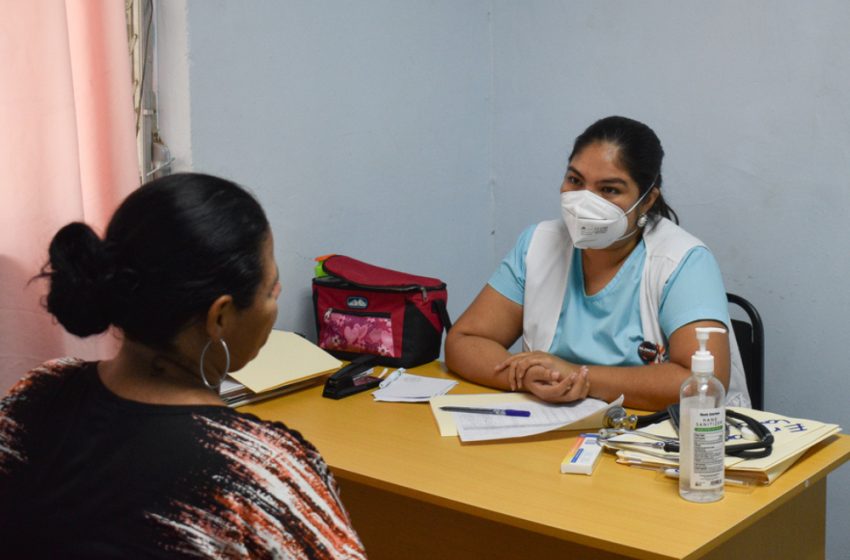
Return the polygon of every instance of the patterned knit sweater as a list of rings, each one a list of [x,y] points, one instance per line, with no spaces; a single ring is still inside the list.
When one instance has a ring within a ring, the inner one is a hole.
[[[67,359],[48,362],[26,375],[0,403],[0,538],[5,552],[21,558],[91,558],[364,559],[366,554],[339,498],[336,483],[317,450],[297,432],[224,407],[154,405],[125,400],[110,392],[99,379],[96,363]]]

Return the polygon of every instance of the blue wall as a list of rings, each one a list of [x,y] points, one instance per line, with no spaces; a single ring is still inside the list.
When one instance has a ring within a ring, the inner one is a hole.
[[[449,2],[399,9],[396,2],[342,3],[288,3],[270,2],[189,2],[189,20],[192,148],[194,169],[228,176],[255,190],[272,221],[285,296],[281,296],[279,327],[310,333],[315,338],[310,293],[314,257],[331,253],[344,254],[381,266],[448,281],[451,309],[457,316],[483,284],[492,265],[490,181],[490,79],[489,16],[478,4]]]

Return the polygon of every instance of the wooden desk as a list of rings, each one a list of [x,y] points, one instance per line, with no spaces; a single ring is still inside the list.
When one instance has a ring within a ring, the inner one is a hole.
[[[561,475],[558,466],[575,441],[575,432],[555,432],[516,441],[461,443],[457,437],[440,437],[428,404],[376,403],[368,392],[337,401],[321,398],[322,385],[240,409],[301,431],[322,453],[341,486],[343,500],[372,560],[409,559],[590,558],[601,560],[620,558],[659,559],[823,559],[825,548],[826,475],[850,458],[850,436],[836,435],[816,446],[774,483],[748,494],[728,492],[723,500],[712,504],[694,504],[679,498],[676,481],[655,480],[655,472],[617,465],[612,454],[605,454],[593,475]],[[456,377],[436,362],[410,371],[434,377]],[[490,391],[462,380],[450,394]]]

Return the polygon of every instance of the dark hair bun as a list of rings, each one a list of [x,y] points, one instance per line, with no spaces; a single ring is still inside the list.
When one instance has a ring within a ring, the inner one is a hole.
[[[87,224],[76,222],[64,226],[54,237],[49,248],[49,263],[44,274],[51,281],[47,301],[47,308],[69,333],[82,337],[102,333],[110,326],[111,290],[108,286],[109,281],[114,275],[105,244]]]
[[[251,306],[264,277],[264,246],[270,235],[268,219],[256,199],[237,184],[217,177],[192,172],[165,176],[145,184],[131,193],[116,210],[102,240],[84,223],[71,223],[58,231],[50,246],[48,263],[38,277],[50,279],[50,289],[46,301],[48,311],[72,334],[83,337],[104,332],[111,325],[122,331],[125,339],[159,349],[170,349],[178,333],[206,315],[213,302],[223,295],[230,295],[237,309],[245,309]]]

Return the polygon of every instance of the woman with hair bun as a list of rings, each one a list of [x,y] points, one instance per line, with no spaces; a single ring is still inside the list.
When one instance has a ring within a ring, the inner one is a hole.
[[[203,174],[177,174],[150,182],[131,194],[116,211],[102,240],[84,223],[72,223],[59,230],[49,247],[49,259],[40,276],[50,281],[46,307],[69,332],[83,338],[115,327],[123,339],[116,357],[96,363],[67,358],[47,362],[24,377],[0,403],[0,539],[5,552],[21,558],[263,558],[362,559],[366,555],[338,495],[337,485],[317,450],[295,431],[225,407],[218,392],[226,373],[245,367],[265,343],[277,317],[277,298],[281,290],[269,222],[257,201],[236,183]]]
[[[691,356],[699,349],[695,328],[713,326],[726,328],[728,333],[711,335],[707,347],[715,357],[715,376],[727,389],[727,405],[750,407],[743,367],[734,337],[729,335],[728,305],[720,271],[711,253],[701,242],[678,226],[678,218],[662,197],[661,165],[664,153],[658,138],[648,126],[628,118],[613,116],[597,121],[576,139],[560,191],[562,219],[528,227],[475,300],[447,334],[445,348],[447,367],[475,382],[508,390],[525,390],[549,402],[567,402],[590,396],[610,402],[624,394],[626,406],[646,410],[661,410],[678,401],[680,387],[690,376]],[[508,349],[522,336],[523,352],[511,355]]]

